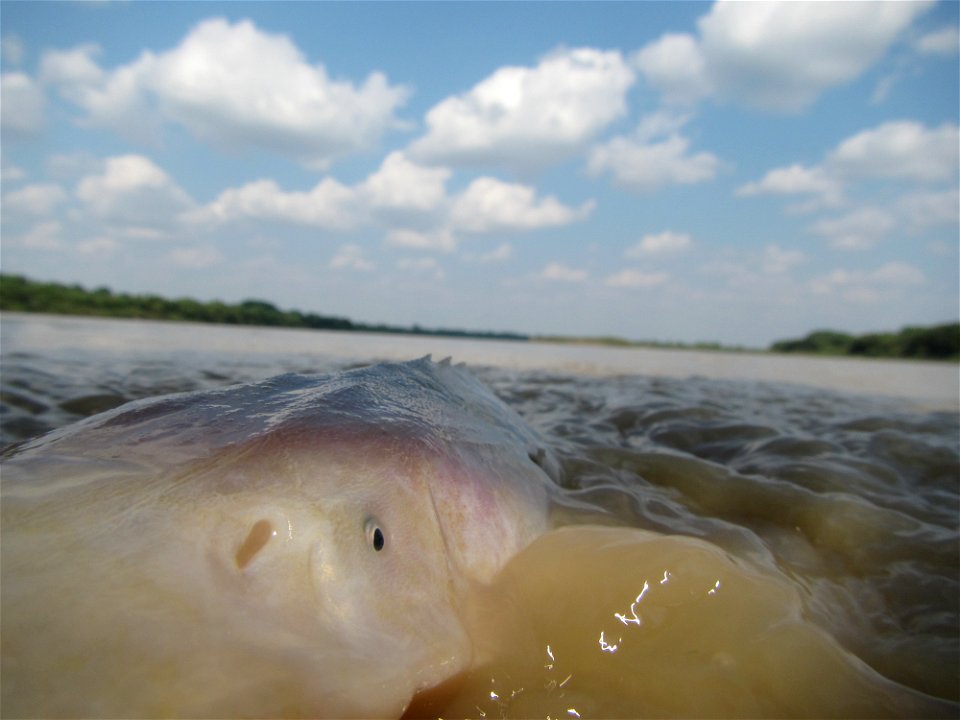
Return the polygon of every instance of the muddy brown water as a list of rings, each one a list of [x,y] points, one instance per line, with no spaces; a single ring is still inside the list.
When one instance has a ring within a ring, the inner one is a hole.
[[[471,671],[416,699],[408,714],[456,717],[956,716],[960,691],[960,556],[958,532],[960,457],[955,365],[888,364],[864,363],[791,359],[788,367],[753,356],[698,359],[620,355],[609,349],[558,349],[548,346],[319,333],[6,315],[3,319],[0,427],[4,447],[136,398],[256,380],[282,372],[330,372],[383,358],[434,354],[466,360],[476,374],[544,436],[561,460],[560,482],[570,497],[604,511],[604,518],[571,512],[556,521],[564,527],[543,537],[514,559],[489,588],[479,589],[471,612],[478,657]]]

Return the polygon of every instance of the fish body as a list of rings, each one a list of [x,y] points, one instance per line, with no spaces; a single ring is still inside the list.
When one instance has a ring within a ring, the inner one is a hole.
[[[356,716],[400,716],[415,695],[471,667],[475,645],[465,618],[474,587],[488,582],[507,561],[547,529],[554,486],[545,470],[551,461],[538,436],[463,367],[421,359],[320,376],[286,375],[247,385],[134,402],[23,445],[2,463],[2,709],[6,716]]]

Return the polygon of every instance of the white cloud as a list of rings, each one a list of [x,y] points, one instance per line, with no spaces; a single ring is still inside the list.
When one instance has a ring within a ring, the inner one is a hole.
[[[678,135],[693,116],[688,112],[679,112],[672,110],[661,109],[641,116],[633,136],[637,141],[645,143],[660,138],[666,138]]]
[[[651,288],[666,283],[669,279],[669,274],[661,272],[647,272],[635,269],[628,268],[608,276],[603,280],[607,286],[614,287],[641,288]]]
[[[635,63],[649,81],[660,89],[667,101],[691,101],[707,95],[777,112],[796,112],[810,105],[823,91],[855,79],[874,63],[917,16],[931,8],[932,2],[889,3],[755,3],[717,2],[698,22],[698,35],[664,35],[635,54]]]
[[[16,35],[12,33],[4,35],[0,44],[0,49],[2,49],[2,56],[3,62],[13,65],[20,65],[24,58],[25,50],[21,39]]]
[[[688,250],[693,244],[692,239],[689,234],[665,231],[660,233],[646,235],[636,244],[626,250],[623,255],[628,258],[638,258],[656,255],[672,254]]]
[[[76,194],[94,214],[103,219],[143,225],[168,224],[181,213],[190,210],[194,204],[190,198],[167,174],[147,157],[139,155],[127,155],[107,158],[101,172],[84,177],[77,186]]]
[[[200,22],[176,48],[157,54],[146,50],[132,63],[105,72],[94,61],[95,45],[47,53],[41,64],[43,78],[58,87],[63,97],[83,107],[91,124],[110,127],[143,140],[156,134],[162,121],[177,123],[202,140],[231,148],[267,150],[287,155],[312,167],[321,168],[339,156],[372,147],[386,129],[397,124],[393,113],[409,94],[406,88],[390,85],[384,75],[374,72],[360,85],[330,79],[323,65],[311,65],[287,36],[263,32],[247,19],[236,23],[216,18]]]
[[[170,238],[170,233],[165,230],[161,230],[155,227],[132,225],[128,225],[113,229],[117,234],[127,239],[150,242],[163,240]]]
[[[449,252],[456,248],[456,240],[451,231],[447,229],[441,229],[428,232],[424,232],[408,229],[396,228],[388,231],[385,241],[387,245],[412,249]]]
[[[170,254],[170,259],[176,264],[188,268],[201,269],[210,267],[221,263],[223,260],[221,253],[214,247],[207,245],[200,246],[181,248],[173,250]]]
[[[427,134],[410,145],[410,157],[426,162],[459,165],[501,165],[525,172],[562,160],[583,147],[601,130],[626,112],[625,93],[634,80],[633,73],[619,52],[582,48],[555,52],[547,56],[535,67],[502,67],[464,94],[443,100],[426,114]]]
[[[263,179],[249,183],[238,188],[230,188],[224,191],[210,204],[187,216],[189,220],[196,223],[215,222],[229,222],[245,220],[279,221],[331,229],[348,229],[355,225],[354,209],[356,194],[354,190],[329,177],[323,179],[309,191],[283,191],[273,180]]]
[[[727,287],[739,293],[782,293],[779,299],[784,299],[794,286],[790,273],[793,269],[806,262],[807,256],[802,251],[785,248],[776,243],[770,243],[762,248],[736,250],[728,247],[718,255],[704,262],[695,269],[698,274],[720,278],[724,280]]]
[[[85,255],[109,255],[116,251],[120,245],[118,241],[111,237],[107,236],[99,236],[77,243],[77,251]]]
[[[513,247],[508,243],[501,243],[498,247],[490,251],[477,256],[477,261],[484,263],[495,263],[504,262],[510,259],[513,255]]]
[[[960,132],[956,124],[946,123],[935,129],[930,129],[915,121],[891,121],[861,132],[843,141],[829,156],[827,163],[839,173],[847,175],[874,178],[900,178],[924,182],[954,179],[957,174],[957,158],[960,151]]]
[[[3,165],[0,171],[0,182],[6,183],[15,182],[23,179],[26,177],[26,173],[19,167],[11,165]]]
[[[916,43],[917,50],[923,54],[930,54],[947,56],[957,54],[960,47],[960,32],[956,26],[946,26],[939,30],[924,35],[919,38]]]
[[[30,249],[49,250],[57,250],[65,247],[61,238],[62,227],[61,223],[56,221],[47,221],[34,226],[23,235],[12,237],[4,237],[4,243]]]
[[[586,271],[581,269],[575,269],[563,264],[556,262],[552,262],[544,267],[540,274],[542,278],[553,281],[570,282],[583,282],[587,279],[588,275]]]
[[[818,196],[824,205],[838,205],[842,199],[842,184],[831,176],[821,167],[808,168],[798,163],[785,167],[772,169],[759,181],[746,184],[737,189],[736,194],[740,196],[751,196],[768,194],[783,195],[801,194]]]
[[[958,249],[956,243],[949,243],[941,240],[937,240],[932,242],[928,243],[927,247],[930,252],[935,255],[945,257],[956,256]]]
[[[813,232],[824,237],[833,248],[844,250],[865,250],[873,247],[896,225],[893,216],[886,211],[873,207],[859,209],[840,217],[820,220],[810,227]]]
[[[880,283],[885,283],[899,285],[917,285],[925,283],[925,276],[920,270],[913,266],[906,263],[892,262],[884,265],[872,272],[869,276],[871,280]]]
[[[215,224],[247,219],[271,222],[286,222],[343,231],[352,230],[363,222],[373,222],[387,227],[386,244],[395,246],[431,250],[452,251],[456,246],[455,230],[482,233],[505,231],[525,231],[568,224],[585,218],[594,210],[594,201],[588,201],[575,208],[564,205],[553,196],[537,197],[534,187],[483,177],[476,179],[458,196],[451,199],[446,195],[445,182],[450,172],[442,168],[425,168],[412,163],[399,153],[392,153],[379,169],[357,185],[346,186],[328,176],[307,192],[282,190],[273,180],[263,179],[224,191],[208,205],[183,216],[194,224]]]
[[[692,35],[668,33],[644,47],[633,56],[633,62],[651,84],[660,89],[668,103],[691,103],[709,94],[710,90],[707,75],[706,61],[697,40]]]
[[[111,128],[134,140],[156,144],[160,139],[163,117],[160,108],[151,103],[148,88],[151,69],[156,65],[156,56],[149,52],[144,52],[137,61],[110,72],[104,71],[95,59],[100,53],[100,47],[92,43],[86,43],[68,50],[52,50],[45,52],[41,59],[39,77],[45,85],[55,87],[61,96],[84,109],[87,115],[80,124]]]
[[[547,227],[565,225],[586,218],[592,211],[595,205],[593,201],[584,202],[578,209],[565,206],[551,195],[538,200],[534,188],[524,185],[504,182],[490,177],[482,177],[473,181],[455,201],[451,210],[451,221],[454,227],[461,230],[477,233],[518,230],[530,230]]]
[[[365,196],[369,204],[376,209],[425,212],[436,210],[445,200],[446,196],[445,184],[451,174],[451,170],[440,167],[424,167],[412,162],[401,152],[392,152],[386,157],[378,170],[372,174],[360,185],[359,189]]]
[[[45,99],[42,89],[28,76],[19,72],[7,72],[0,75],[0,96],[3,100],[0,104],[0,127],[3,131],[21,135],[33,135],[41,129],[44,123],[44,113]]]
[[[64,202],[66,198],[66,194],[60,186],[55,184],[33,184],[4,195],[2,199],[2,206],[4,213],[8,213],[43,216],[51,214],[57,206]]]
[[[913,121],[891,121],[855,134],[845,139],[829,152],[821,165],[810,167],[798,164],[771,169],[761,180],[741,185],[735,193],[739,196],[774,195],[809,195],[813,198],[805,204],[792,206],[788,210],[806,212],[845,205],[845,191],[863,181],[903,181],[919,183],[955,182],[957,177],[957,157],[960,152],[960,131],[955,124],[946,123],[934,129]],[[875,208],[869,211],[854,212],[844,218],[824,220],[813,227],[814,231],[828,238],[835,247],[850,249],[870,247],[893,226],[893,213]],[[941,223],[955,218],[956,190],[950,192],[914,193],[893,204],[894,214],[904,215],[914,228]],[[930,223],[923,220],[923,212],[929,213]]]
[[[818,295],[831,296],[838,296],[849,302],[860,304],[873,304],[887,297],[899,295],[904,289],[925,283],[925,277],[921,271],[910,264],[898,262],[890,262],[872,271],[851,271],[839,269],[813,279],[810,283],[811,292]]]
[[[648,143],[639,138],[617,137],[592,149],[588,161],[588,171],[595,176],[607,171],[612,172],[614,184],[638,192],[652,192],[666,185],[699,183],[713,179],[719,166],[719,158],[708,152],[701,152],[694,155],[688,154],[689,140],[679,134],[673,134],[664,141]]]
[[[43,83],[56,86],[63,96],[76,103],[84,105],[93,101],[94,88],[104,83],[107,75],[99,66],[94,58],[100,54],[101,50],[99,46],[93,43],[86,43],[67,50],[51,50],[44,53],[40,63],[39,77]]]
[[[955,187],[944,191],[912,193],[901,198],[897,204],[898,208],[904,215],[908,224],[915,229],[921,229],[928,226],[947,225],[960,226],[960,189]]]
[[[375,269],[375,265],[364,256],[364,251],[359,245],[353,244],[346,244],[341,246],[331,260],[329,264],[331,268],[338,269],[345,268],[359,271],[368,272]]]
[[[437,280],[443,280],[445,276],[445,272],[436,259],[431,257],[424,258],[404,258],[397,261],[396,265],[397,269],[413,274],[426,274],[430,275]]]
[[[64,182],[72,182],[84,176],[94,174],[102,170],[103,161],[87,151],[79,151],[70,153],[54,154],[47,157],[44,164],[48,175]]]
[[[764,273],[775,275],[781,275],[787,272],[795,266],[804,262],[806,258],[803,252],[796,250],[787,250],[782,248],[776,244],[770,244],[764,248],[761,267]]]

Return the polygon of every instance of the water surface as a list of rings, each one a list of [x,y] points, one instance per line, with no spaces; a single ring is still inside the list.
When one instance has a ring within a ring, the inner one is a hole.
[[[135,398],[260,379],[282,372],[327,372],[387,358],[413,358],[430,352],[464,361],[548,440],[561,459],[560,482],[572,498],[605,511],[601,522],[629,535],[575,527],[537,543],[515,560],[493,589],[502,612],[491,615],[487,656],[474,673],[415,705],[416,712],[500,716],[614,716],[899,715],[956,713],[956,706],[934,704],[933,700],[957,701],[960,664],[958,513],[960,478],[957,367],[948,365],[636,350],[8,315],[2,321],[2,442],[5,446]],[[574,514],[564,521],[579,526],[586,520]]]

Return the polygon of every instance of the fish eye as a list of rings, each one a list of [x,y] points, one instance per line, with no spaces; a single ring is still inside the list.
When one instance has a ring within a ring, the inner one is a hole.
[[[366,533],[368,541],[372,546],[375,551],[379,552],[384,548],[385,542],[385,537],[383,532],[374,519],[369,519],[366,523]]]

